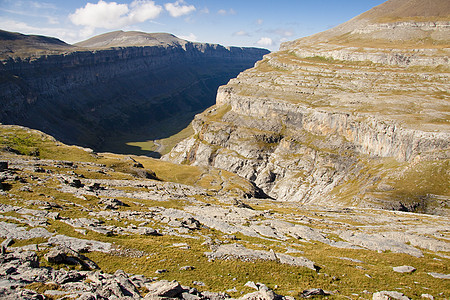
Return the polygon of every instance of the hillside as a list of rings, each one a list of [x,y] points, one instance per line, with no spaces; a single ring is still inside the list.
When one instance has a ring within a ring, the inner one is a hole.
[[[164,158],[173,162],[217,167],[236,173],[253,182],[274,199],[309,204],[370,207],[431,213],[447,215],[450,203],[449,150],[450,133],[449,118],[450,83],[449,54],[450,20],[436,22],[435,26],[415,21],[396,23],[377,23],[370,27],[372,20],[387,17],[393,9],[401,15],[429,16],[420,1],[394,0],[386,3],[328,31],[283,44],[280,51],[268,55],[253,68],[242,72],[238,77],[219,89],[215,107],[197,116],[193,123],[195,135],[179,144]],[[436,1],[440,17],[446,15],[447,1]],[[434,37],[428,42],[417,44],[418,36]]]
[[[13,56],[20,57],[32,56],[59,53],[66,51],[73,51],[75,47],[58,39],[44,36],[32,35],[28,35],[0,30],[0,59],[2,59]]]
[[[196,114],[213,104],[217,88],[242,71],[252,66],[266,54],[267,50],[255,48],[224,47],[220,45],[187,42],[168,34],[156,34],[113,32],[88,40],[80,45],[91,45],[92,48],[73,47],[68,50],[63,42],[49,38],[41,38],[56,43],[59,47],[50,45],[48,49],[65,49],[51,55],[22,55],[23,51],[11,53],[1,61],[0,77],[0,122],[7,124],[18,124],[42,130],[67,143],[86,146],[99,150],[120,153],[134,153],[161,156],[156,147],[144,150],[133,145],[142,143],[154,145],[153,141],[170,137],[185,128]],[[14,41],[5,39],[1,41],[1,47],[13,49]],[[8,33],[27,41],[34,41],[35,37]],[[157,43],[147,43],[148,37],[156,37]],[[107,43],[102,50],[97,43]],[[143,36],[146,42],[141,43]],[[110,48],[112,45],[121,47]]]
[[[325,295],[332,300],[353,297],[368,299],[389,295],[418,298],[428,295],[444,299],[450,296],[445,286],[448,276],[449,251],[448,217],[356,208],[332,209],[316,206],[305,206],[293,201],[284,202],[263,198],[250,182],[223,170],[194,166],[182,166],[141,156],[127,156],[93,152],[89,149],[65,145],[41,132],[17,126],[0,125],[0,239],[1,243],[0,294],[1,299],[37,299],[69,296],[78,299],[136,299],[162,297],[170,299],[241,299],[291,300],[312,295]]]
[[[81,42],[75,44],[75,46],[87,48],[98,48],[121,47],[139,46],[176,45],[182,45],[187,43],[187,41],[180,39],[175,36],[171,34],[165,33],[147,33],[135,31],[130,31],[126,32],[122,31],[113,32],[102,34]]]

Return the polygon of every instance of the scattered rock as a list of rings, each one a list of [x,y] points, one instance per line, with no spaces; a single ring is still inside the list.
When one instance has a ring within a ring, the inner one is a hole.
[[[393,267],[393,269],[395,272],[404,273],[411,273],[417,270],[415,269],[417,268],[415,268],[411,266],[399,266],[397,267]]]
[[[450,279],[450,274],[444,274],[431,272],[429,273],[428,274],[435,278],[444,279]]]
[[[117,199],[113,198],[105,198],[107,199],[102,199],[97,203],[105,205],[104,206],[104,209],[116,209],[120,206],[128,206],[128,205]]]
[[[196,268],[193,266],[184,266],[182,267],[178,270],[185,271],[189,270],[193,270]]]
[[[326,296],[331,294],[319,288],[314,288],[312,289],[308,289],[303,291],[300,295],[300,297],[304,298],[308,298],[319,295],[322,296]]]
[[[155,282],[150,284],[146,286],[149,292],[148,293],[144,298],[148,299],[155,296],[160,297],[168,297],[172,298],[176,297],[182,293],[184,291],[180,284],[176,281],[172,281],[170,282],[166,280],[162,280],[162,281]]]
[[[392,299],[401,300],[408,300],[411,298],[409,298],[402,293],[401,292],[393,291],[381,291],[373,294],[373,300],[388,300]]]
[[[221,245],[215,248],[214,252],[206,252],[205,255],[210,259],[222,259],[226,260],[231,259],[236,259],[244,261],[262,260],[266,260],[279,261],[280,263],[287,264],[295,266],[303,266],[311,269],[316,270],[315,263],[303,257],[296,257],[281,253],[276,253],[273,251],[255,250],[249,249],[239,244],[227,244]]]
[[[57,235],[52,237],[47,241],[51,244],[65,246],[75,251],[80,252],[84,252],[97,251],[107,253],[109,253],[111,249],[111,243],[102,242],[93,240],[80,239],[66,236],[64,235]]]
[[[433,296],[429,294],[421,294],[421,298],[424,298],[434,300],[434,296]]]
[[[160,274],[168,272],[168,270],[166,269],[159,269],[155,271],[156,274]]]
[[[57,246],[49,251],[44,257],[47,261],[51,263],[62,264],[75,264],[80,265],[84,269],[100,269],[95,262],[73,250],[68,247],[64,246]]]

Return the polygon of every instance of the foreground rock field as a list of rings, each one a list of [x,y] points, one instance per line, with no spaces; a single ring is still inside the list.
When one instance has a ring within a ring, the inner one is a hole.
[[[223,299],[229,297],[247,299],[276,299],[328,294],[327,298],[378,299],[388,294],[395,299],[422,298],[446,299],[450,297],[449,288],[450,235],[448,216],[429,215],[364,208],[327,208],[286,201],[281,203],[265,197],[249,182],[225,171],[189,166],[179,166],[145,157],[113,155],[65,145],[42,133],[21,127],[1,125],[1,149],[0,236],[3,240],[0,257],[0,296],[7,299],[108,299],[171,298],[194,299]]]

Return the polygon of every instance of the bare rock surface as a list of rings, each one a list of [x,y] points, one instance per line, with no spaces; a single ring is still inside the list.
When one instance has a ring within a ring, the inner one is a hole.
[[[283,264],[286,264],[294,266],[303,266],[316,271],[315,263],[303,257],[296,257],[281,253],[277,253],[273,251],[255,250],[249,249],[242,245],[234,243],[236,244],[227,244],[219,246],[211,252],[204,253],[210,259],[236,259],[244,261],[261,260],[277,261]]]

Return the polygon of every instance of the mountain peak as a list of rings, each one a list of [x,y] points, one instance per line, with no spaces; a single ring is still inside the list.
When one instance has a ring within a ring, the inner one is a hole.
[[[427,21],[450,20],[450,1],[446,0],[389,0],[360,15],[357,19],[364,19],[380,23],[398,21]]]
[[[90,48],[104,48],[117,47],[140,46],[174,45],[184,44],[187,42],[171,34],[167,33],[148,33],[136,31],[121,31],[121,30],[103,34],[96,36],[84,41],[75,44],[76,46]]]
[[[285,43],[281,47],[282,50],[289,49],[296,49],[307,45],[325,43],[344,46],[357,47],[388,48],[448,48],[450,43],[449,41],[450,31],[450,1],[446,0],[389,0],[350,20],[329,30],[308,37]]]

